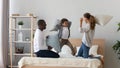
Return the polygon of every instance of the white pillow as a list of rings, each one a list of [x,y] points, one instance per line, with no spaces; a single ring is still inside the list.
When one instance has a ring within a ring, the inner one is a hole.
[[[95,15],[95,16],[97,23],[98,24],[102,26],[107,24],[112,18],[112,16],[108,15]]]
[[[89,51],[89,55],[95,55],[93,56],[97,55],[98,47],[98,45],[92,45],[92,46]]]
[[[51,28],[51,31],[59,31],[57,30],[61,29],[62,25],[61,27],[61,20],[59,19],[57,19],[52,30]],[[70,21],[67,22],[69,23],[68,26],[70,29],[72,22]]]
[[[77,46],[76,49],[77,50],[76,55],[78,55],[79,50],[81,46]]]
[[[92,46],[89,51],[89,55],[93,54],[91,55],[97,55],[98,45],[92,45]],[[80,47],[81,46],[76,47],[77,50],[76,55],[78,55],[78,54]]]
[[[60,57],[64,58],[73,57],[75,56],[72,55],[72,51],[71,48],[67,45],[63,45],[63,46],[60,53],[59,52]]]
[[[57,51],[53,48],[50,50],[57,53]]]
[[[46,38],[46,45],[49,46],[53,47],[55,50],[55,51],[60,52],[60,48],[61,50],[60,45],[58,34],[58,31],[51,31],[48,36],[48,38]]]
[[[67,45],[63,45],[62,50],[61,48],[61,53],[68,54],[72,54],[72,52],[69,46]]]
[[[60,21],[61,22],[58,18],[55,23],[53,29],[52,27],[52,31],[58,31],[61,27]]]

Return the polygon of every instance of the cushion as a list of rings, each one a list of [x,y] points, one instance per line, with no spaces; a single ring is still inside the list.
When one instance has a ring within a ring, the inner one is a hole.
[[[67,45],[63,45],[62,49],[61,50],[62,53],[67,54],[72,54],[71,48]]]
[[[89,51],[89,55],[97,55],[98,45],[92,45],[92,46]],[[81,46],[76,47],[77,50],[76,55],[78,54],[80,47]]]
[[[112,16],[108,15],[95,15],[95,16],[97,23],[98,24],[102,26],[107,24],[112,18]]]
[[[61,20],[59,19],[57,19],[54,25],[54,26],[51,31],[58,31],[61,27]],[[71,21],[68,21],[69,25],[68,24],[68,28],[70,28],[72,23]]]
[[[67,45],[63,45],[62,49],[61,47],[61,52],[59,53],[60,57],[65,57],[63,58],[68,57],[76,57],[72,55],[72,51],[70,47]]]
[[[79,50],[81,46],[77,46],[76,49],[77,50],[76,55],[78,55]]]
[[[58,32],[56,31],[51,31],[49,34],[47,39],[46,40],[46,44],[49,46],[53,47],[55,50],[55,51],[60,52],[60,44],[58,36]]]
[[[50,50],[57,53],[57,51],[53,48]]]
[[[60,21],[61,20],[57,19],[54,25],[54,26],[51,31],[56,31],[60,29],[61,28]]]
[[[92,45],[92,46],[89,51],[89,55],[97,55],[98,47],[98,45]]]

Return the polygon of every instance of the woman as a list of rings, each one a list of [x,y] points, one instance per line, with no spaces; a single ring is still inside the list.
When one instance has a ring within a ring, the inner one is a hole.
[[[89,56],[89,50],[92,45],[92,43],[95,31],[95,26],[96,22],[94,16],[89,13],[86,13],[83,15],[84,17],[80,19],[80,32],[83,33],[82,42],[81,48],[80,48],[77,56],[84,57],[84,58],[88,58]],[[82,25],[84,20],[85,24],[84,28]]]

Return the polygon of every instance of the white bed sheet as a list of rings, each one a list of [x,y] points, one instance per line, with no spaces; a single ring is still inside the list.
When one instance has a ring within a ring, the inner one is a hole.
[[[79,58],[75,57],[77,58],[72,57],[74,58],[46,58],[32,57],[25,57],[21,58],[21,59],[18,63],[19,68],[23,68],[21,67],[25,65],[40,66],[60,66],[69,67],[73,67],[88,68],[99,68],[101,65],[101,61],[97,59],[92,59],[86,58],[88,59],[81,58],[77,57]]]

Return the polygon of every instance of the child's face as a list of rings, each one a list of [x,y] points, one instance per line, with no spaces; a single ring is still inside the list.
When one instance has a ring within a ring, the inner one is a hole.
[[[61,25],[64,27],[68,27],[69,23],[68,25],[68,21],[66,21]]]

